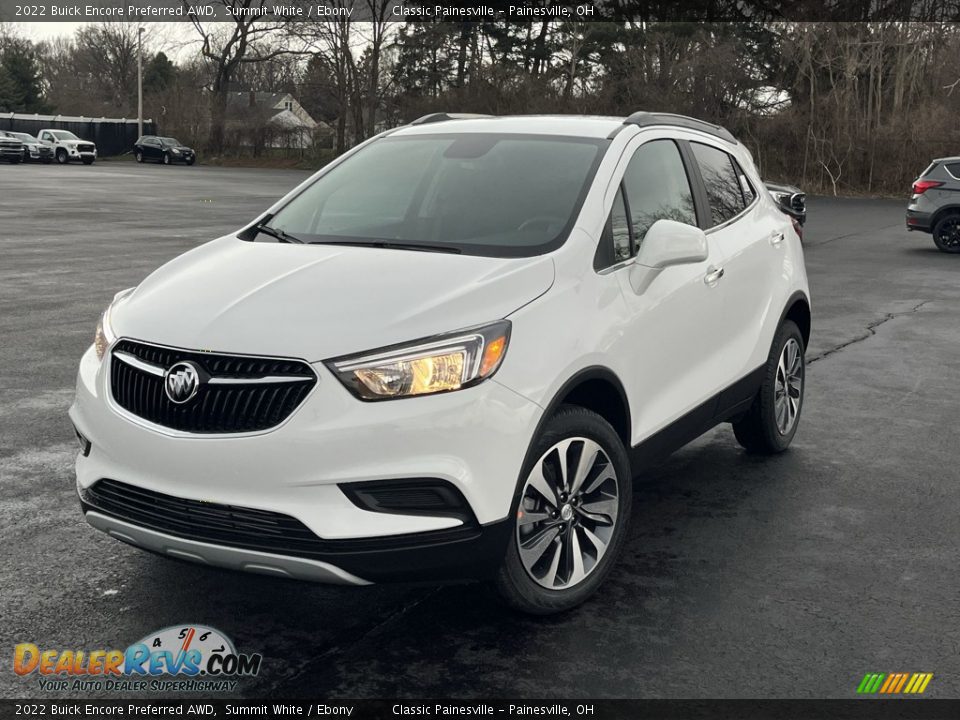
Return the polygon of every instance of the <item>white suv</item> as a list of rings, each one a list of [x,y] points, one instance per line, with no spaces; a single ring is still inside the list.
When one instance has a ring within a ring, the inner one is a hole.
[[[685,117],[639,112],[629,118],[429,116],[366,141],[301,184],[247,228],[189,251],[114,298],[81,362],[72,418],[82,447],[76,466],[80,498],[88,523],[120,540],[175,558],[283,576],[359,585],[383,581],[480,579],[492,582],[510,604],[533,613],[553,613],[579,604],[599,586],[622,550],[631,510],[631,480],[643,467],[721,422],[732,422],[737,439],[752,453],[780,453],[794,437],[804,395],[804,351],[811,328],[803,250],[790,220],[765,191],[748,151],[722,128]]]

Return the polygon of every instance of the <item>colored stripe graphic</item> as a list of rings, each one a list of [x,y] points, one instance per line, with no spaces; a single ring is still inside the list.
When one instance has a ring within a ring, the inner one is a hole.
[[[923,694],[933,677],[933,673],[866,673],[855,691],[859,694]]]

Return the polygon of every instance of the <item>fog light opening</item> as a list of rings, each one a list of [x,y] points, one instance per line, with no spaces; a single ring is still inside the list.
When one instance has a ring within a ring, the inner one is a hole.
[[[74,427],[75,434],[79,445],[80,451],[83,457],[88,457],[91,449],[91,443],[79,430]]]

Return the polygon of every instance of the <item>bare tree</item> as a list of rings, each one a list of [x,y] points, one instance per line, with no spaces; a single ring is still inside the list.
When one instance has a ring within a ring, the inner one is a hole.
[[[210,128],[207,143],[207,150],[217,155],[223,153],[227,101],[231,83],[235,78],[238,68],[244,64],[262,62],[294,51],[288,48],[260,49],[263,40],[281,29],[286,24],[282,21],[268,19],[270,7],[265,0],[217,0],[217,3],[228,9],[232,22],[205,23],[195,15],[191,15],[192,24],[202,40],[201,54],[209,63],[212,73],[210,88]],[[189,10],[188,0],[183,0],[184,6]]]

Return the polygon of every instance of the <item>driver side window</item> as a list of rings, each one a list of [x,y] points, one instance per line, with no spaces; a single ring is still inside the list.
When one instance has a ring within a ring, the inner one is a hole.
[[[636,150],[626,169],[612,209],[605,226],[594,262],[595,269],[599,270],[617,264],[636,254],[651,226],[659,219],[667,219],[697,226],[697,219],[691,187],[679,149],[672,139],[648,141]]]

